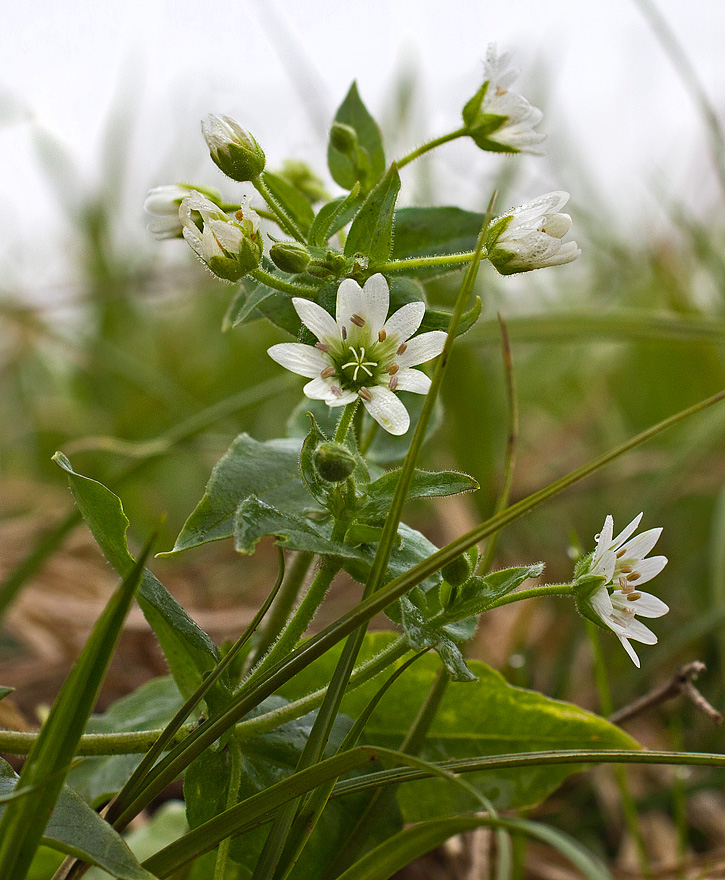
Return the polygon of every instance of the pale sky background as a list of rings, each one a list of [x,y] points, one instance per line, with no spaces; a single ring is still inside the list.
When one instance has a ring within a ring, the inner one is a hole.
[[[486,44],[494,40],[501,51],[512,49],[522,74],[516,88],[546,112],[539,129],[548,133],[546,160],[527,157],[516,195],[522,202],[548,189],[569,189],[573,206],[587,196],[569,156],[575,155],[587,177],[625,223],[657,225],[662,211],[653,193],[658,186],[696,211],[716,210],[720,196],[711,167],[704,126],[671,63],[633,0],[498,0],[386,0],[288,0],[217,0],[213,3],[184,0],[81,0],[4,3],[0,36],[0,181],[5,209],[0,216],[0,262],[7,278],[52,277],[64,267],[61,244],[68,239],[68,226],[39,167],[34,135],[42,128],[67,149],[88,187],[97,186],[104,131],[112,107],[122,95],[133,120],[123,219],[129,235],[148,248],[141,205],[148,186],[184,179],[224,187],[224,179],[208,161],[198,122],[208,112],[231,114],[255,134],[267,151],[272,166],[295,154],[324,167],[325,127],[353,78],[374,115],[389,110],[392,85],[405,66],[416,71],[421,87],[415,116],[422,135],[433,136],[459,126],[461,106],[479,86]],[[725,3],[721,0],[659,0],[658,7],[676,32],[714,106],[725,112]],[[486,186],[501,159],[479,153],[469,142],[457,144],[434,165],[436,177],[460,205],[476,209],[489,198]],[[399,144],[396,153],[417,144]]]

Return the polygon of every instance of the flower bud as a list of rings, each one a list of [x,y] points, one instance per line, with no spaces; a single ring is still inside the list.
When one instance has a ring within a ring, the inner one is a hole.
[[[272,245],[270,249],[269,256],[276,266],[283,271],[292,274],[298,274],[304,272],[309,264],[311,258],[308,250],[304,245],[294,242],[279,242]]]
[[[469,579],[472,573],[471,561],[467,553],[462,553],[442,568],[441,573],[445,581],[455,588],[466,583]]]
[[[318,446],[314,453],[313,462],[320,477],[328,482],[336,483],[344,481],[354,472],[356,464],[355,458],[346,446],[332,441],[325,441]]]
[[[221,200],[221,194],[216,190],[196,187],[186,184],[156,186],[148,192],[144,205],[144,210],[152,216],[147,225],[148,231],[156,238],[160,240],[182,236],[182,225],[179,215],[179,208],[183,200],[195,189],[204,193],[213,202],[218,204]]]
[[[235,281],[254,270],[260,263],[262,256],[262,234],[259,227],[259,216],[244,203],[232,218],[199,192],[193,192],[183,200],[179,209],[179,216],[182,222],[184,238],[204,264],[216,275],[224,280]],[[196,223],[195,214],[201,219]]]
[[[312,169],[308,164],[300,160],[289,159],[285,160],[279,175],[302,193],[312,204],[322,201],[328,201],[331,197],[325,188],[322,180]]]
[[[264,152],[254,137],[230,117],[211,114],[206,122],[202,122],[202,132],[209,148],[211,157],[220,170],[232,179],[240,182],[253,180],[261,174],[265,167],[266,159]]]
[[[357,133],[352,127],[340,122],[334,122],[330,131],[330,142],[333,148],[346,155],[354,155],[357,149],[358,143]]]

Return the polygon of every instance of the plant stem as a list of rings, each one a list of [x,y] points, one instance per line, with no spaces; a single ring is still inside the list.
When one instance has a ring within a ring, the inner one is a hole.
[[[305,243],[305,237],[295,222],[289,215],[277,199],[273,196],[263,179],[262,174],[251,180],[254,187],[265,200],[275,216],[275,220],[282,229],[296,239],[298,242]]]
[[[629,786],[626,768],[622,766],[615,766],[614,772],[622,803],[622,810],[626,826],[634,842],[641,873],[646,878],[651,877],[651,868],[649,862],[635,802]],[[594,669],[597,688],[599,694],[601,711],[604,716],[610,716],[614,710],[608,680],[606,663],[599,635],[599,628],[590,621],[586,621],[587,631],[591,642],[594,662]]]
[[[229,785],[226,803],[226,809],[230,809],[237,804],[242,772],[242,755],[239,743],[232,737],[227,746],[230,758],[230,768]],[[232,837],[227,837],[219,843],[216,857],[213,880],[224,880],[229,850]]]
[[[337,425],[334,437],[335,442],[342,443],[345,441],[349,428],[355,414],[360,399],[346,405]]]
[[[524,590],[513,592],[494,601],[484,610],[488,611],[509,604],[527,599],[545,596],[569,596],[573,594],[573,590],[569,584],[556,584],[552,585],[545,585]]]
[[[446,143],[467,135],[467,130],[464,126],[458,129],[427,142],[403,157],[396,162],[398,170],[424,154]]]
[[[281,292],[300,296],[304,298],[312,298],[317,292],[317,288],[285,281],[270,273],[260,267],[258,267],[250,273],[253,278],[263,284]]]
[[[474,256],[474,251],[425,257],[414,257],[395,260],[391,260],[383,265],[380,269],[381,272],[408,271],[413,269],[453,265],[462,265],[470,263]]]

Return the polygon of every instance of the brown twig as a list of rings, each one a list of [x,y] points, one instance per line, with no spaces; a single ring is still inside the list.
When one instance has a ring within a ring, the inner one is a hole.
[[[706,665],[700,661],[693,661],[678,668],[669,680],[633,702],[610,715],[608,720],[615,724],[620,724],[678,695],[682,695],[691,701],[696,708],[710,719],[714,724],[719,725],[723,723],[723,715],[711,705],[693,684],[700,674],[706,671]]]

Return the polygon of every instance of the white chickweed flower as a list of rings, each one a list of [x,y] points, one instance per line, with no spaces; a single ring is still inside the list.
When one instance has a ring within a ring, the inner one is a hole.
[[[202,121],[202,132],[210,151],[211,158],[224,174],[235,180],[240,182],[253,180],[261,174],[265,167],[266,159],[264,152],[254,137],[229,116],[209,114],[208,121]]]
[[[534,128],[542,119],[543,113],[522,96],[509,90],[510,84],[517,78],[519,71],[509,66],[510,53],[499,56],[493,43],[488,45],[484,71],[485,80],[482,86],[464,107],[463,116],[469,135],[480,148],[488,151],[513,153],[524,152],[537,155],[546,154],[541,145],[547,135],[535,132]]]
[[[569,199],[569,194],[565,192],[552,192],[543,195],[494,219],[490,224],[487,233],[486,246],[489,260],[500,274],[507,275],[568,263],[576,259],[582,252],[574,241],[561,241],[571,227],[571,216],[559,212]]]
[[[331,407],[343,406],[360,398],[370,416],[391,434],[402,435],[408,430],[410,423],[409,413],[394,392],[402,390],[426,395],[431,383],[430,378],[414,367],[441,354],[447,334],[442,331],[426,332],[412,339],[425,314],[425,304],[418,301],[405,304],[387,319],[390,292],[383,274],[375,274],[366,281],[362,289],[354,279],[345,279],[338,288],[335,319],[319,305],[307,299],[293,298],[292,302],[301,320],[319,340],[314,346],[298,343],[283,343],[272,346],[268,352],[273,359],[291,371],[311,379],[303,388],[306,397],[323,400]]]
[[[144,205],[144,210],[152,216],[147,225],[148,231],[158,240],[182,236],[182,225],[179,215],[179,207],[183,199],[189,196],[191,188],[181,184],[157,186],[148,192]]]
[[[259,265],[262,254],[262,238],[259,216],[244,202],[232,218],[199,192],[193,191],[182,200],[178,213],[183,227],[184,238],[204,264],[217,276],[228,281],[236,281]],[[201,230],[195,221],[195,213],[199,215],[201,222]]]
[[[601,622],[615,633],[635,665],[640,666],[638,657],[628,639],[651,645],[657,642],[656,634],[635,617],[656,618],[668,613],[669,607],[654,595],[641,591],[640,586],[653,578],[662,571],[668,560],[663,556],[646,557],[653,548],[662,532],[661,528],[650,529],[632,538],[643,515],[641,512],[617,537],[613,538],[613,520],[611,516],[607,516],[589,564],[588,573],[606,578],[606,582],[588,598],[589,605]]]

